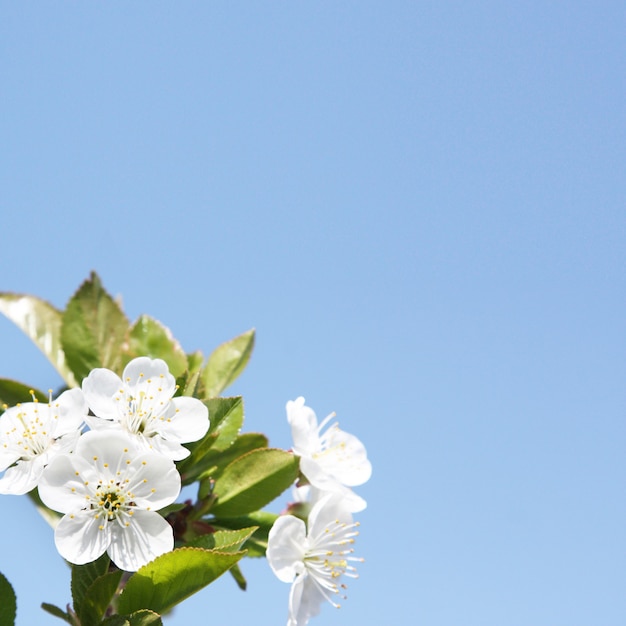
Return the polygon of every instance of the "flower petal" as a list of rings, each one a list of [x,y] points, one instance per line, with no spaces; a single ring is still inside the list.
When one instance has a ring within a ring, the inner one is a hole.
[[[148,357],[138,357],[129,362],[126,366],[123,373],[123,380],[125,385],[132,387],[145,384],[150,380],[161,381],[160,387],[162,392],[170,398],[172,397],[175,391],[176,385],[174,377],[170,373],[167,363],[161,359],[152,359]]]
[[[298,576],[292,585],[289,598],[289,615],[290,623],[294,626],[304,626],[308,623],[310,618],[319,614],[322,603],[326,600],[311,576],[306,574]]]
[[[269,565],[279,579],[284,582],[291,582],[303,569],[302,563],[306,547],[306,526],[302,520],[291,515],[286,515],[278,518],[270,529],[266,554]]]
[[[171,402],[171,408],[163,418],[157,422],[157,432],[166,439],[180,443],[196,441],[202,438],[209,429],[209,414],[208,409],[200,400],[190,397],[176,397]]]
[[[119,404],[120,400],[115,400],[115,398],[123,389],[123,384],[121,379],[113,372],[105,368],[96,368],[83,380],[82,389],[89,407],[96,416],[103,419],[112,420],[118,420],[120,414],[121,408]]]
[[[86,564],[95,560],[104,553],[111,539],[109,525],[101,523],[102,519],[96,517],[93,511],[86,510],[66,515],[60,520],[55,530],[55,544],[60,554],[69,562],[78,565]]]
[[[311,454],[320,448],[317,418],[313,410],[309,407],[304,405],[305,400],[302,396],[293,401],[288,401],[286,405],[287,417],[289,423],[291,427],[294,444],[294,452],[301,456]]]
[[[128,469],[130,481],[128,487],[133,493],[137,507],[158,510],[174,502],[180,493],[181,487],[181,478],[174,464],[170,459],[154,453],[149,453],[135,458]],[[135,473],[130,478],[130,471],[136,469]]]
[[[116,524],[111,524],[112,540],[107,552],[114,563],[121,569],[128,571],[135,571],[158,556],[173,549],[174,545],[173,530],[167,521],[156,512],[136,510],[133,515],[131,524],[126,527]]]
[[[82,426],[89,409],[84,394],[81,389],[75,388],[64,392],[54,401],[50,402],[50,418],[54,425],[54,436],[59,437],[78,430]]]

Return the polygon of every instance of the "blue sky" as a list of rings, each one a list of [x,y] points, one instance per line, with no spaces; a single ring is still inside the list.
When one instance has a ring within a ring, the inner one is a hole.
[[[314,624],[417,624],[425,626],[618,626],[626,614],[626,528],[625,263],[626,259],[625,6],[617,2],[427,2],[45,3],[0,1],[0,200],[2,227],[0,290],[33,293],[61,307],[93,268],[113,295],[121,294],[129,317],[147,313],[167,324],[186,350],[205,351],[253,326],[258,342],[249,367],[231,391],[245,396],[247,431],[263,431],[276,446],[290,447],[284,402],[302,394],[321,417],[336,410],[341,426],[364,440],[374,467],[372,479],[358,491],[367,499],[357,550],[366,559],[341,610],[326,606]],[[0,568],[18,592],[18,625],[62,623],[38,609],[40,601],[69,602],[69,572],[54,549],[51,533],[24,498],[4,496],[0,504]],[[286,620],[288,587],[274,579],[265,561],[243,563],[250,589],[243,595],[227,576],[188,601],[165,622],[173,626],[192,623],[281,624]],[[46,389],[60,382],[55,372],[16,327],[0,320],[0,374]]]

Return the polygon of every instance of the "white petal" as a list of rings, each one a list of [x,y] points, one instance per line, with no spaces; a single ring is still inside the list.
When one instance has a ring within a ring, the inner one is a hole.
[[[346,507],[342,497],[332,494],[327,494],[318,501],[313,507],[308,518],[308,537],[315,537],[323,534],[327,528],[334,526],[335,520],[345,524],[352,524],[353,520],[351,513]]]
[[[42,463],[36,463],[37,459],[27,461],[20,461],[15,465],[7,469],[0,481],[0,494],[24,495],[36,487],[41,475],[43,468]]]
[[[94,468],[88,465],[85,460],[73,455],[60,455],[53,459],[45,469],[39,481],[38,489],[39,495],[44,504],[53,510],[65,513],[73,512],[83,507],[88,488],[84,481],[96,484],[98,477]]]
[[[181,478],[172,460],[155,453],[149,453],[138,457],[132,461],[127,475],[130,479],[128,489],[133,492],[137,506],[154,510],[158,510],[174,502],[180,493],[181,487]],[[131,470],[135,470],[134,475],[130,475]]]
[[[307,574],[297,577],[291,588],[289,600],[289,614],[291,622],[295,626],[304,626],[308,623],[310,618],[319,614],[321,605],[325,600],[325,598],[318,588],[313,578]]]
[[[208,409],[199,399],[188,397],[176,397],[171,402],[171,410],[164,416],[163,421],[157,420],[157,432],[166,439],[180,443],[196,441],[202,438],[209,429],[209,418]]]
[[[320,445],[318,431],[317,419],[313,410],[309,407],[304,405],[304,398],[300,397],[295,401],[288,401],[286,407],[288,421],[291,427],[293,442],[294,440],[294,452],[300,456],[311,454],[319,449]]]
[[[158,556],[172,550],[174,546],[173,529],[166,520],[157,513],[149,511],[135,510],[131,524],[127,527],[122,527],[116,523],[111,524],[112,532],[111,544],[108,549],[108,553],[114,563],[121,569],[128,571],[135,571]]]
[[[88,412],[88,407],[87,402],[81,389],[75,388],[63,392],[56,400],[51,402],[50,407],[51,418],[54,424],[54,436],[57,437],[70,433],[77,430],[81,427]]]
[[[328,473],[332,475],[345,485],[354,486],[363,484],[370,478],[372,471],[371,464],[368,459],[365,447],[358,438],[336,427],[331,427],[325,435],[326,441],[326,449],[316,459]]]
[[[112,371],[104,368],[96,368],[83,380],[82,387],[86,400],[90,408],[95,415],[101,418],[111,420],[117,420],[123,407],[118,404],[123,400],[115,400],[122,390],[123,386],[121,379]]]
[[[137,385],[142,385],[149,380],[160,380],[162,389],[170,399],[175,391],[175,379],[170,373],[166,362],[161,359],[152,359],[148,357],[138,357],[129,362],[125,368],[122,377],[125,384],[131,388]]]
[[[111,539],[107,523],[102,524],[102,518],[96,518],[94,512],[85,510],[66,515],[60,520],[55,530],[55,544],[60,554],[71,563],[79,565],[92,562],[104,553]]]
[[[305,551],[306,533],[305,523],[300,519],[290,515],[278,517],[269,532],[267,549],[266,554],[268,562],[277,577],[284,582],[291,582],[303,569],[302,563]]]

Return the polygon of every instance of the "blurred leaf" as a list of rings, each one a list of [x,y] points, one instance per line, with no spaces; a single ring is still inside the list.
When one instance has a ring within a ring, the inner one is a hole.
[[[118,608],[120,613],[131,613],[145,607],[158,613],[163,613],[212,582],[244,556],[245,551],[231,553],[184,547],[168,552],[141,568],[130,577],[119,599]]]
[[[201,374],[204,393],[203,398],[212,398],[216,397],[239,376],[249,360],[254,346],[255,336],[255,330],[252,329],[217,347],[209,357],[206,365]]]
[[[66,359],[77,380],[82,382],[92,369],[102,367],[110,369],[119,374],[121,369],[121,356],[129,326],[129,322],[119,306],[103,288],[100,279],[93,271],[90,278],[84,282],[70,300],[63,316],[61,330],[61,340]]]
[[[83,565],[72,565],[71,570],[71,590],[74,610],[80,617],[82,613],[83,601],[88,589],[97,579],[107,573],[110,563],[110,559],[106,553],[94,561]]]
[[[203,535],[190,542],[189,546],[226,552],[237,552],[245,542],[258,529],[257,525],[237,530],[223,530]]]
[[[19,403],[32,401],[31,389],[39,401],[47,404],[49,400],[48,395],[40,391],[16,381],[8,379],[0,378],[0,414],[5,410],[1,405],[13,406]]]
[[[57,617],[73,625],[74,623],[70,615],[58,607],[52,604],[43,602],[41,605],[41,608],[52,615]]]
[[[196,351],[187,355],[187,366],[186,370],[177,380],[181,395],[197,397],[196,392],[204,357],[201,351]]]
[[[61,340],[62,313],[57,309],[47,302],[33,296],[6,293],[0,293],[0,311],[20,328],[38,347],[49,360],[65,381],[71,387],[77,386],[77,381],[67,363]]]
[[[4,575],[0,573],[0,626],[14,626],[16,614],[17,605],[15,593],[11,585]]]
[[[149,610],[140,610],[126,616],[114,615],[107,619],[101,624],[104,626],[162,626],[161,616],[156,613]]]
[[[204,457],[198,461],[194,467],[198,472],[194,477],[203,479],[207,478],[216,479],[220,476],[225,468],[236,459],[255,449],[264,448],[268,447],[268,440],[265,435],[257,433],[244,433],[238,437],[229,447],[224,450],[219,450],[209,449]],[[208,494],[202,489],[201,489],[201,498]]]
[[[226,467],[221,475],[215,482],[213,493],[218,497],[210,512],[218,517],[230,517],[244,515],[262,508],[276,498],[294,483],[299,471],[299,460],[293,454],[280,449],[265,448],[252,451],[237,459]]]
[[[131,327],[128,338],[128,346],[123,355],[121,366],[125,366],[132,359],[141,356],[147,356],[151,358],[160,358],[166,362],[172,375],[176,378],[182,375],[187,369],[187,357],[182,348],[169,329],[156,320],[147,315],[142,315]]]
[[[239,517],[214,519],[210,521],[211,525],[218,528],[245,529],[253,525],[257,526],[257,530],[253,534],[247,541],[245,545],[247,552],[247,557],[264,557],[267,547],[268,534],[275,521],[280,516],[274,513],[265,511],[257,511],[248,515]]]
[[[89,586],[84,595],[80,612],[76,611],[79,617],[81,626],[98,626],[103,618],[108,607],[114,597],[123,574],[122,570],[117,570],[107,573],[99,577]]]
[[[234,566],[230,568],[229,573],[231,574],[239,588],[244,592],[247,588],[247,582],[239,566],[239,564],[235,564]]]
[[[240,396],[232,398],[217,398],[203,402],[209,409],[210,426],[208,433],[200,441],[187,444],[191,452],[190,456],[178,463],[177,466],[180,473],[185,475],[186,484],[194,480],[202,471],[210,466],[203,461],[211,448],[225,449],[235,440],[242,426],[244,418],[243,401]]]

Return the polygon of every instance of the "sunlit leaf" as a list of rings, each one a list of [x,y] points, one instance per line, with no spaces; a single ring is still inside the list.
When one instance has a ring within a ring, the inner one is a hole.
[[[0,311],[20,328],[39,348],[59,373],[68,386],[72,387],[77,386],[77,382],[66,360],[61,341],[62,313],[52,305],[45,301],[33,296],[9,293],[0,293]]]
[[[218,497],[210,512],[218,517],[227,517],[244,515],[262,508],[277,497],[293,484],[298,474],[299,467],[298,457],[281,449],[263,448],[252,451],[237,459],[225,468],[222,474],[215,482],[213,493]]]
[[[187,369],[187,356],[178,342],[173,336],[169,328],[147,315],[142,315],[132,326],[129,333],[127,350],[125,351],[121,365],[123,366],[135,357],[144,356],[163,359],[168,365],[169,371],[175,378],[181,376]]]
[[[255,336],[255,330],[252,329],[218,346],[209,357],[201,376],[203,387],[204,398],[211,398],[216,397],[238,377],[248,362],[254,346]]]
[[[146,608],[159,613],[163,613],[212,582],[226,571],[244,556],[245,551],[235,552],[215,552],[198,548],[183,547],[164,554],[140,569],[130,577],[119,599],[118,612],[128,614]]]
[[[81,381],[95,367],[104,367],[120,373],[121,365],[121,356],[129,326],[128,320],[118,305],[104,289],[97,275],[93,272],[89,279],[84,282],[70,300],[62,319],[61,332],[61,340],[66,359],[77,380]]]

